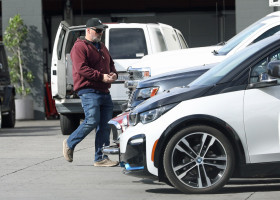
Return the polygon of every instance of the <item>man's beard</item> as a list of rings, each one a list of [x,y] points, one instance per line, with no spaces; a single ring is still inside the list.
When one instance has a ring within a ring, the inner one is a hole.
[[[91,39],[94,39],[91,41],[96,42],[100,42],[101,41],[101,37],[96,37]]]

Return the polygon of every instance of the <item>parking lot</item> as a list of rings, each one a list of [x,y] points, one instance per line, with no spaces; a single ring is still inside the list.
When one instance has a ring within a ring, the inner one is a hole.
[[[93,167],[94,143],[94,134],[92,133],[81,143],[77,147],[74,154],[74,163],[69,163],[64,160],[62,153],[62,140],[67,137],[60,134],[59,120],[48,120],[46,121],[18,121],[14,129],[0,129],[0,200],[9,200],[56,199],[63,200],[80,199],[84,200],[89,199],[100,199],[104,200],[115,199],[170,199],[183,200],[194,199],[198,200],[211,199],[222,200],[226,199],[243,200],[248,199],[252,200],[261,199],[279,199],[280,191],[280,179],[245,179],[247,180],[235,179],[231,180],[230,183],[217,194],[199,195],[186,195],[167,185],[154,181],[127,176],[123,175],[121,167],[105,168]],[[117,159],[117,156],[111,156],[111,159]]]

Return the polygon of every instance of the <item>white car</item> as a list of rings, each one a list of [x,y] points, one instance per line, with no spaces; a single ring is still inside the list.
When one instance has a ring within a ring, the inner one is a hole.
[[[150,55],[145,56],[137,62],[133,63],[128,69],[128,71],[131,75],[132,79],[126,82],[126,87],[132,89],[133,89],[137,86],[137,82],[142,79],[175,70],[208,64],[217,63],[222,61],[228,57],[243,49],[251,44],[261,40],[274,34],[280,30],[280,11],[274,12],[262,18],[251,25],[220,46],[213,46],[193,48],[158,53]]]
[[[280,176],[280,139],[279,135],[280,97],[280,35],[275,35],[253,44],[225,60],[211,69],[194,81],[188,87],[176,88],[155,96],[138,105],[129,115],[129,127],[120,136],[120,161],[126,174],[156,178],[172,185],[184,193],[208,193],[217,191],[224,186],[231,177],[251,177]]]

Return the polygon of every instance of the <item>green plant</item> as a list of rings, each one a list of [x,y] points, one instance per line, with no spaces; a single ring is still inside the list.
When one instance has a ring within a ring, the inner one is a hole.
[[[33,82],[34,78],[34,77],[31,71],[27,69],[24,63],[22,57],[23,59],[22,45],[25,40],[26,40],[28,32],[27,26],[25,25],[23,20],[19,14],[18,14],[11,18],[10,17],[9,23],[4,33],[3,41],[6,47],[11,54],[11,56],[8,56],[8,63],[10,70],[10,75],[12,84],[15,86],[16,91],[18,95],[24,96],[28,95],[31,91],[31,90],[27,85],[27,83]]]

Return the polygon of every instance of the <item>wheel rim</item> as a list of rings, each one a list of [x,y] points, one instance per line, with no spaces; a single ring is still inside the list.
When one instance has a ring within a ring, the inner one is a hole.
[[[190,187],[197,188],[205,188],[210,187],[222,179],[224,173],[227,167],[227,157],[225,149],[221,142],[217,138],[212,135],[205,133],[200,132],[196,132],[183,137],[176,144],[173,149],[171,157],[172,167],[174,173],[178,180],[179,180],[184,184]]]

